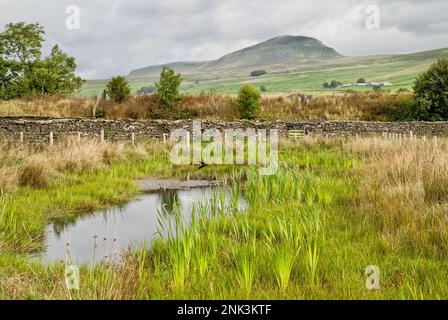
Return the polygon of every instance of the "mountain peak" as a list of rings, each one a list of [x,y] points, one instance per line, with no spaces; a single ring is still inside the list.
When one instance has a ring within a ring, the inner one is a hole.
[[[217,60],[208,62],[184,63],[173,63],[165,65],[175,67],[181,71],[187,72],[200,71],[212,71],[231,70],[253,68],[263,68],[286,63],[305,63],[336,59],[343,57],[333,49],[328,47],[318,40],[314,38],[304,36],[282,35],[245,48],[226,55]],[[146,75],[160,73],[162,66],[152,66],[141,69],[132,71],[129,76],[144,76]]]
[[[210,65],[215,68],[239,68],[244,67],[267,66],[281,63],[329,60],[343,57],[333,49],[326,46],[320,41],[314,38],[302,36],[285,35],[270,39],[224,56],[216,61],[211,62]]]

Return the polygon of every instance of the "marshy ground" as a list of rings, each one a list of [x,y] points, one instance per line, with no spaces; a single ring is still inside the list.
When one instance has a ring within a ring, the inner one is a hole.
[[[69,141],[46,148],[2,142],[0,146],[0,299],[15,299],[272,299],[443,299],[448,297],[447,265],[448,143],[445,139],[430,140],[414,139],[399,141],[376,138],[317,138],[307,137],[299,141],[281,143],[278,174],[271,176],[258,176],[256,168],[224,166],[207,167],[199,171],[192,166],[176,167],[170,163],[168,147],[153,141],[139,143],[134,147],[120,143],[100,143],[93,141]],[[80,290],[67,290],[65,282],[65,263],[46,264],[30,260],[30,254],[43,250],[45,230],[47,224],[87,216],[93,211],[120,205],[139,196],[139,187],[135,180],[151,177],[158,179],[184,179],[189,175],[190,179],[219,181],[230,187],[230,204],[222,207],[223,196],[217,196],[206,205],[197,205],[194,217],[187,223],[175,213],[177,223],[161,226],[166,235],[149,246],[135,246],[118,261],[82,266],[80,272]],[[370,264],[380,267],[381,290],[367,290],[365,270]],[[245,210],[237,210],[241,197],[248,203]]]

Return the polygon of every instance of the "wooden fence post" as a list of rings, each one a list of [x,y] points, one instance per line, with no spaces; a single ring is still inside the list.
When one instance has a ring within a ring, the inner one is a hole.
[[[20,132],[20,136],[19,140],[20,138],[20,143],[23,144],[24,142],[24,132]]]
[[[135,146],[135,133],[132,133],[131,136],[131,140],[132,146]]]
[[[77,141],[80,142],[81,142],[81,132],[77,132]]]
[[[96,118],[96,111],[100,103],[102,96],[101,94],[97,94],[97,97],[95,105],[93,106],[92,113],[92,117],[95,118]]]
[[[104,143],[105,137],[104,129],[101,129],[100,134],[100,142],[103,143]]]

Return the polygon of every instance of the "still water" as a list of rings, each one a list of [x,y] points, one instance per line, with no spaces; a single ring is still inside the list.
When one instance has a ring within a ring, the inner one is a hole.
[[[142,195],[138,200],[133,201],[122,207],[105,210],[81,217],[72,222],[54,223],[47,226],[45,233],[45,248],[37,257],[40,261],[48,263],[67,260],[76,264],[88,264],[106,260],[116,260],[122,255],[124,251],[137,245],[149,245],[154,238],[160,237],[158,233],[159,227],[158,217],[162,211],[169,213],[174,211],[177,205],[181,210],[186,222],[190,220],[194,207],[211,201],[216,190],[208,189],[192,189],[177,191],[166,191]],[[240,210],[245,207],[244,201],[240,200]],[[229,194],[225,193],[226,203],[230,202]]]

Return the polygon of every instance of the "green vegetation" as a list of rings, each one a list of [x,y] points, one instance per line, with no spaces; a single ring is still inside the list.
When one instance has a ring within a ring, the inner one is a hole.
[[[342,83],[336,80],[332,80],[330,83],[326,82],[323,83],[322,87],[325,89],[333,89],[337,88],[342,85]]]
[[[361,84],[365,84],[367,82],[365,78],[359,78],[357,81],[357,83]]]
[[[67,95],[72,94],[82,86],[83,80],[75,75],[76,65],[74,58],[61,51],[57,44],[52,48],[50,56],[43,59],[41,58],[45,32],[43,28],[38,24],[27,24],[23,23],[11,23],[6,26],[4,31],[0,33],[0,99],[13,99],[34,93],[53,95],[58,94],[63,94]]]
[[[151,66],[130,72],[128,77],[134,94],[144,85],[156,81],[163,67],[167,66],[181,72],[184,80],[180,89],[182,93],[197,94],[211,90],[221,93],[237,94],[240,88],[246,84],[250,84],[256,87],[264,86],[268,87],[271,94],[281,94],[295,92],[319,94],[329,92],[340,92],[355,91],[359,92],[372,91],[371,87],[358,87],[350,88],[340,87],[329,89],[322,88],[322,84],[329,79],[336,79],[343,83],[354,83],[361,78],[368,79],[373,82],[389,82],[394,85],[387,88],[392,91],[402,88],[411,89],[419,73],[426,71],[433,62],[440,58],[448,58],[448,49],[443,49],[407,54],[371,56],[361,57],[343,57],[330,48],[326,47],[315,39],[300,37],[281,37],[270,40],[223,57],[215,61],[193,62],[178,62],[160,66]],[[89,96],[101,91],[105,80],[93,80],[87,82],[82,91],[82,95]],[[250,72],[254,70],[266,70],[267,74],[260,78],[251,77]],[[317,51],[313,54],[303,47],[312,46],[311,50]],[[283,52],[279,57],[278,52]]]
[[[256,71],[252,71],[250,75],[253,77],[258,77],[266,74],[266,71],[264,70],[254,70]]]
[[[56,151],[49,150],[33,152],[2,145],[1,171],[9,173],[30,161],[51,164],[50,171],[55,170],[59,173],[51,176],[47,186],[20,186],[1,198],[0,225],[0,298],[55,299],[317,299],[445,299],[448,295],[446,266],[447,232],[444,214],[447,199],[443,195],[447,184],[446,141],[409,140],[404,145],[397,141],[370,138],[355,140],[308,138],[294,143],[282,143],[279,172],[272,176],[259,176],[255,168],[225,167],[200,171],[187,167],[172,167],[165,149],[156,143],[140,144],[135,147],[108,144],[103,146],[93,142],[56,146]],[[96,208],[120,203],[136,195],[137,189],[132,180],[143,176],[164,177],[184,177],[188,172],[198,178],[215,178],[231,182],[233,206],[218,206],[223,197],[219,192],[211,203],[196,206],[196,218],[189,225],[179,218],[174,226],[160,225],[167,230],[168,237],[157,241],[149,248],[135,248],[120,264],[108,263],[81,267],[81,285],[79,291],[66,291],[64,277],[64,262],[45,266],[29,260],[27,254],[41,247],[45,223],[51,220],[73,218]],[[378,265],[381,271],[381,290],[366,290],[364,272],[369,265]],[[243,213],[236,210],[240,196],[244,197],[250,206]],[[442,155],[432,161],[430,149]]]
[[[443,121],[448,120],[448,59],[440,59],[429,68],[429,70],[419,76],[416,81],[414,87],[415,97],[416,101],[415,106],[415,110],[413,110],[414,118],[421,120],[438,121]]]
[[[261,97],[259,92],[252,86],[246,85],[240,91],[237,100],[241,113],[242,118],[247,119],[254,119],[258,116],[260,111]]]
[[[107,83],[105,92],[114,101],[117,103],[122,103],[127,100],[130,96],[130,92],[131,90],[128,82],[126,78],[122,76],[118,76],[113,78]]]
[[[179,88],[182,82],[182,78],[180,74],[175,74],[173,69],[168,67],[164,67],[161,73],[159,82],[155,84],[156,89],[159,96],[161,100],[165,106],[171,108],[175,106],[181,99],[179,92]]]
[[[156,92],[156,88],[154,86],[150,86],[148,87],[143,87],[137,91],[137,95],[141,95],[150,94]]]

